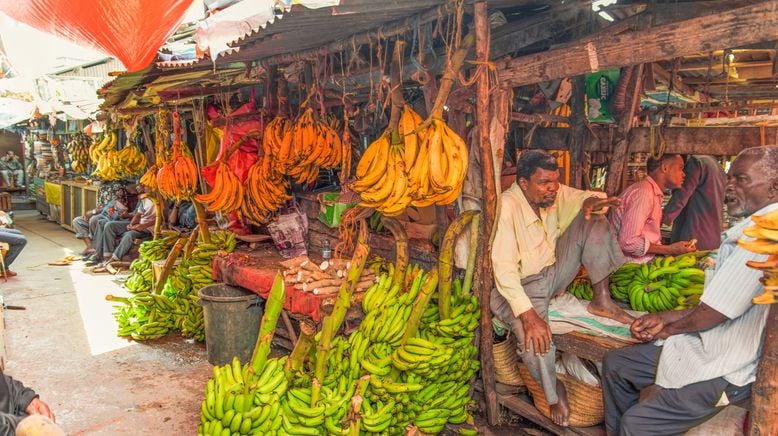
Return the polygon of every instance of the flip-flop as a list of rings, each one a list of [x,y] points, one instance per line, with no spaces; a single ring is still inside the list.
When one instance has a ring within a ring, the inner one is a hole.
[[[59,260],[57,261],[53,261],[46,263],[50,266],[65,266],[70,265],[73,263],[71,261],[65,260]]]
[[[93,273],[106,273],[108,272],[107,268],[103,267],[95,267],[91,269],[92,274]]]

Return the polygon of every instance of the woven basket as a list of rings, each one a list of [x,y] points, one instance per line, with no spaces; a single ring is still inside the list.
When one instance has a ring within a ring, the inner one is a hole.
[[[524,383],[519,372],[519,364],[520,360],[517,354],[517,345],[513,335],[509,335],[506,340],[494,344],[493,349],[493,353],[495,376],[495,380],[499,383],[512,386],[523,386]]]
[[[567,375],[557,373],[557,378],[563,383],[566,389],[570,411],[569,424],[574,427],[588,427],[600,424],[604,419],[604,408],[601,388],[589,385]],[[535,406],[545,417],[550,418],[550,409],[541,386],[532,377],[524,364],[520,363],[519,367],[520,373],[533,400]]]

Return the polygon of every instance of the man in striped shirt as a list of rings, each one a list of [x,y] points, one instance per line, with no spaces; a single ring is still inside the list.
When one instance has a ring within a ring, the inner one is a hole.
[[[684,161],[679,154],[666,154],[658,159],[650,157],[646,164],[647,175],[644,179],[629,186],[620,196],[621,206],[612,211],[610,219],[618,234],[619,244],[629,263],[645,263],[651,261],[655,255],[677,255],[694,251],[696,246],[689,241],[680,241],[670,245],[662,245],[660,228],[662,217],[663,190],[668,189],[676,189],[682,186],[684,179]]]
[[[724,233],[714,273],[707,278],[700,305],[692,309],[648,314],[634,321],[630,328],[633,336],[644,342],[654,342],[611,351],[605,355],[603,371],[603,390],[606,426],[609,434],[631,435],[652,434],[680,434],[712,417],[728,404],[741,402],[750,396],[750,387],[755,378],[769,305],[753,305],[752,299],[764,292],[764,286],[760,283],[761,271],[745,266],[747,261],[765,261],[767,256],[753,253],[737,246],[737,240],[744,237],[743,230],[753,224],[751,216],[759,216],[778,209],[778,146],[748,148],[738,155],[728,174],[725,199],[729,215],[745,219]],[[640,390],[654,384],[659,388],[643,400],[639,401]]]

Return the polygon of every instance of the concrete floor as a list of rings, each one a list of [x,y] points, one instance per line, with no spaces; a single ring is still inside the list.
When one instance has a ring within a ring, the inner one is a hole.
[[[27,307],[25,311],[9,310],[4,311],[6,331],[7,355],[5,372],[35,389],[50,406],[64,430],[70,435],[196,435],[203,389],[212,369],[206,358],[205,346],[174,334],[160,340],[141,344],[117,338],[111,303],[104,300],[105,294],[128,295],[112,276],[107,274],[92,275],[80,261],[68,266],[48,266],[47,263],[81,251],[84,245],[70,232],[44,218],[35,211],[18,211],[15,216],[16,226],[27,236],[28,244],[11,268],[19,274],[5,282],[0,277],[0,293],[7,304]]]

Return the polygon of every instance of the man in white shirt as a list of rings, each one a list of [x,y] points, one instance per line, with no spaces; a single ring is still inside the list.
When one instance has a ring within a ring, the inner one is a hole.
[[[139,198],[135,213],[129,223],[125,221],[110,221],[105,224],[103,230],[103,238],[102,245],[104,253],[111,252],[110,257],[106,256],[107,257],[97,268],[103,267],[109,263],[120,260],[129,252],[135,239],[144,239],[150,237],[152,234],[156,219],[156,204],[144,192],[142,185],[138,185]],[[115,239],[121,235],[120,243],[113,248],[115,244]]]
[[[747,260],[764,261],[768,257],[747,251],[737,245],[737,240],[744,237],[743,230],[754,223],[750,218],[778,210],[778,146],[748,148],[741,152],[731,166],[726,187],[725,200],[729,216],[746,218],[724,233],[715,269],[706,282],[700,305],[692,309],[648,314],[634,321],[630,328],[634,337],[644,342],[653,342],[611,351],[605,355],[603,369],[603,391],[607,434],[631,435],[654,434],[681,434],[714,416],[725,404],[741,402],[749,397],[751,385],[755,378],[769,305],[754,305],[751,300],[764,292],[760,271],[746,266]],[[640,390],[653,384],[659,389],[640,402]]]

